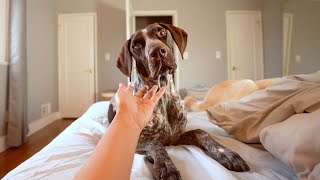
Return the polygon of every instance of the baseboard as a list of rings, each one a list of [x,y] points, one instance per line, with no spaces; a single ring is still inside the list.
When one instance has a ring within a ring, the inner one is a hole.
[[[61,119],[60,113],[58,111],[47,116],[29,123],[29,133],[27,135],[28,137],[35,133],[56,120]],[[0,153],[6,150],[7,148],[5,141],[6,141],[6,136],[4,135],[5,136],[0,136]]]
[[[6,136],[0,136],[0,153],[6,150],[7,148],[5,141],[6,140]]]
[[[49,124],[55,121],[56,120],[60,119],[61,117],[59,112],[54,112],[56,113],[53,113],[47,116],[29,123],[29,132],[27,136],[29,136],[33,134]]]

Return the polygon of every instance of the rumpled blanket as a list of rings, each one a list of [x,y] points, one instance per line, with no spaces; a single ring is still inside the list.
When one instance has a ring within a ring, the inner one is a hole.
[[[263,90],[257,91],[239,100],[228,101],[209,108],[207,109],[207,113],[211,122],[221,127],[241,141],[247,143],[261,143],[270,152],[292,168],[301,179],[313,179],[320,176],[319,165],[320,167],[320,138],[319,134],[320,130],[320,72],[306,75],[296,75],[284,77],[280,80],[267,88]]]

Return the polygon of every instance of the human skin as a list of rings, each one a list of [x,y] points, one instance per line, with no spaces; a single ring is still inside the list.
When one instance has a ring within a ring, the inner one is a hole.
[[[155,106],[165,91],[165,87],[160,88],[158,92],[158,86],[153,86],[148,92],[146,87],[141,88],[136,94],[133,94],[133,87],[131,86],[126,87],[125,85],[119,83],[119,88],[115,96],[116,104],[116,114],[106,133],[102,137],[90,157],[73,178],[78,180],[85,179],[83,180],[94,179],[106,179],[129,180],[133,161],[133,159],[139,136],[143,128],[147,125],[150,120]]]

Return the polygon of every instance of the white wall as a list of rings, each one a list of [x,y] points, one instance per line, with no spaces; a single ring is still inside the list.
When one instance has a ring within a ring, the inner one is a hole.
[[[124,82],[127,80],[116,67],[116,60],[118,56],[120,48],[125,40],[125,6],[124,1],[100,0],[99,1],[93,0],[27,0],[27,45],[28,67],[28,121],[31,122],[42,118],[40,108],[42,104],[49,102],[51,103],[52,112],[58,112],[58,70],[57,47],[57,17],[58,13],[78,13],[97,12],[98,30],[98,90],[100,92],[106,89],[113,89],[117,88],[119,82]],[[103,60],[105,51],[111,53],[111,60],[107,61]]]
[[[269,20],[268,27],[263,27],[267,34],[263,37],[269,40],[264,46],[268,53],[275,53],[265,57],[265,62],[266,66],[265,73],[268,76],[276,76],[281,75],[282,57],[282,50],[277,47],[282,47],[281,39],[282,35],[281,15],[282,5],[274,1],[270,2],[270,0],[266,3],[262,0],[202,0],[201,2],[192,0],[174,0],[176,1],[166,0],[159,1],[153,0],[132,0],[133,10],[141,11],[142,10],[176,10],[178,14],[178,26],[184,29],[189,35],[188,45],[186,51],[189,51],[190,59],[180,62],[180,88],[188,88],[197,85],[204,85],[211,86],[216,83],[227,79],[227,60],[225,12],[228,10],[259,10],[263,13],[264,10],[271,12],[265,14],[268,20],[273,19],[275,23]],[[221,51],[222,58],[217,60],[215,56],[215,51]],[[263,6],[267,6],[265,10]]]
[[[116,62],[121,48],[123,44],[126,40],[125,7],[125,1],[123,0],[119,1],[109,0],[56,0],[57,4],[57,13],[77,13],[96,12],[97,14],[98,51],[98,89],[99,93],[98,95],[99,99],[101,99],[100,95],[101,91],[112,89],[117,89],[119,82],[126,82],[127,78],[117,69]],[[105,53],[110,53],[111,57],[110,61],[105,61]]]
[[[283,75],[282,70],[283,52],[282,54],[283,32],[283,27],[282,23],[283,19],[283,0],[263,0],[263,11],[262,15],[263,19],[263,38],[264,44],[264,64],[265,78],[281,77]]]
[[[51,102],[53,112],[58,111],[58,84],[57,55],[57,13],[97,12],[98,24],[98,91],[117,88],[118,82],[126,82],[126,77],[122,75],[116,66],[116,61],[121,48],[126,39],[125,10],[125,1],[104,0],[27,0],[27,7],[28,82],[28,118],[30,122],[41,118],[40,107],[42,103]],[[186,30],[189,35],[189,43],[187,49],[191,58],[180,62],[180,77],[181,87],[191,87],[195,85],[212,85],[227,78],[225,10],[261,10],[263,14],[265,37],[264,47],[265,51],[265,72],[268,77],[278,76],[281,71],[282,61],[280,42],[282,38],[281,33],[281,3],[276,0],[202,0],[201,2],[192,0],[164,0],[160,1],[152,0],[132,0],[134,10],[176,10],[178,14],[178,26]],[[286,11],[294,13],[294,21],[293,42],[290,69],[290,74],[305,73],[320,69],[319,51],[320,31],[318,20],[320,10],[319,5],[311,2],[303,3],[299,0],[287,0]],[[300,53],[302,57],[302,63],[296,63],[293,59],[296,53]],[[105,51],[111,54],[111,61],[105,61],[104,56]],[[222,59],[216,59],[214,54],[218,50],[222,52]],[[6,70],[0,69],[0,77],[4,79]],[[1,86],[0,93],[4,94],[5,88]]]
[[[27,37],[28,81],[28,121],[31,122],[41,118],[41,105],[48,102],[51,103],[52,112],[58,112],[58,91],[57,46],[57,21],[55,0],[27,0]]]
[[[293,21],[292,42],[290,58],[289,70],[289,74],[296,74],[311,73],[320,70],[320,2],[301,0],[288,0],[285,5],[285,12],[293,13]],[[301,62],[297,62],[295,57],[298,53],[301,57]]]

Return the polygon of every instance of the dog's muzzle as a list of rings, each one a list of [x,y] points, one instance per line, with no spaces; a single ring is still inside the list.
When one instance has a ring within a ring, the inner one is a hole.
[[[154,78],[156,78],[160,75],[168,74],[173,74],[175,71],[177,67],[173,54],[170,49],[166,46],[162,46],[158,45],[160,46],[155,46],[149,50],[149,66],[150,76]]]

